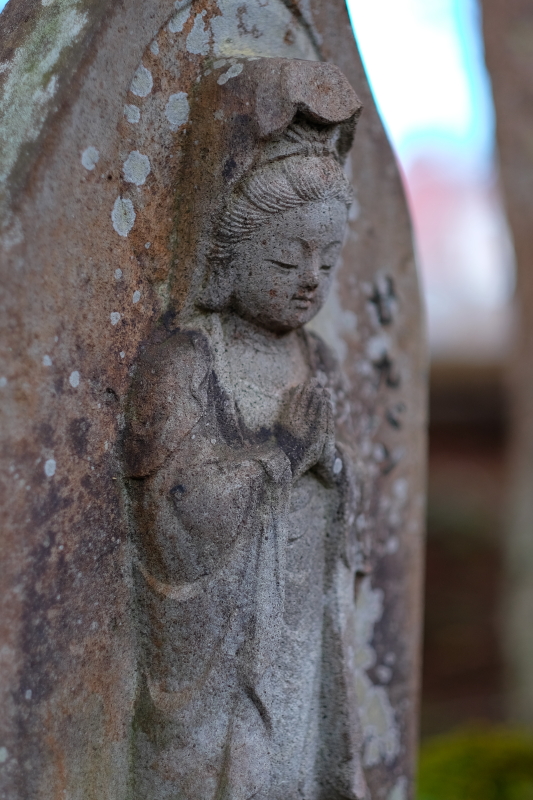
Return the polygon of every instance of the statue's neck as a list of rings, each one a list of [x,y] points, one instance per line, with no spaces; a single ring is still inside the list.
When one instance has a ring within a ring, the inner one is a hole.
[[[239,340],[244,344],[249,344],[254,347],[258,346],[266,349],[270,351],[275,351],[276,349],[285,350],[297,341],[297,331],[290,331],[286,333],[276,333],[260,326],[235,314],[230,314],[223,323],[225,328],[234,340]]]

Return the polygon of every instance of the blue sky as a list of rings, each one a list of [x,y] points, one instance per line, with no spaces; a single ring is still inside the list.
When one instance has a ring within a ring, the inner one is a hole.
[[[405,164],[422,150],[439,151],[471,168],[485,170],[491,163],[493,143],[493,116],[489,85],[484,67],[477,0],[348,0],[348,5],[362,55],[381,114],[400,159]],[[0,0],[0,11],[8,1]]]
[[[494,125],[490,88],[484,64],[479,12],[477,0],[347,0],[362,55],[382,117],[401,160],[406,163],[422,150],[432,150],[457,160],[470,168],[484,170],[490,168],[493,149]]]

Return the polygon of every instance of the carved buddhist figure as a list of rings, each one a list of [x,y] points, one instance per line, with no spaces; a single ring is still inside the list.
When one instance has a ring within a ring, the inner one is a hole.
[[[186,313],[140,356],[131,391],[124,442],[124,456],[133,524],[135,586],[139,635],[139,682],[133,731],[133,795],[139,800],[359,800],[368,797],[360,761],[361,744],[352,674],[343,631],[344,605],[353,604],[354,578],[362,568],[363,554],[352,524],[357,511],[357,487],[349,445],[339,441],[339,419],[347,413],[342,377],[326,345],[304,327],[323,306],[342,245],[352,193],[341,166],[356,119],[352,103],[344,120],[329,121],[300,105],[282,129],[261,141],[251,165],[229,190],[209,233],[205,275]]]

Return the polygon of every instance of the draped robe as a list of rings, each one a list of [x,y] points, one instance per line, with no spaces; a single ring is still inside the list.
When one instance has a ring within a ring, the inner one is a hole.
[[[355,678],[348,665],[343,607],[353,602],[354,575],[360,568],[361,549],[353,530],[356,496],[349,450],[337,442],[337,467],[327,485],[310,471],[296,481],[280,438],[269,426],[247,427],[240,412],[237,386],[232,386],[225,358],[224,332],[218,315],[213,314],[147,348],[140,358],[129,399],[123,453],[131,506],[136,608],[139,648],[139,685],[134,719],[133,750],[134,797],[138,800],[357,800],[367,797],[360,761],[361,741],[354,688]],[[334,403],[339,401],[339,373],[324,343],[303,330],[299,334],[312,373],[332,389]]]

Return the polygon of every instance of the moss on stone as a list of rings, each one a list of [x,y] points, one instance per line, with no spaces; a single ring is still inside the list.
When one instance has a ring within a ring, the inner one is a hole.
[[[421,748],[417,800],[533,800],[533,734],[524,731],[501,728],[490,729],[472,728],[432,739]]]

